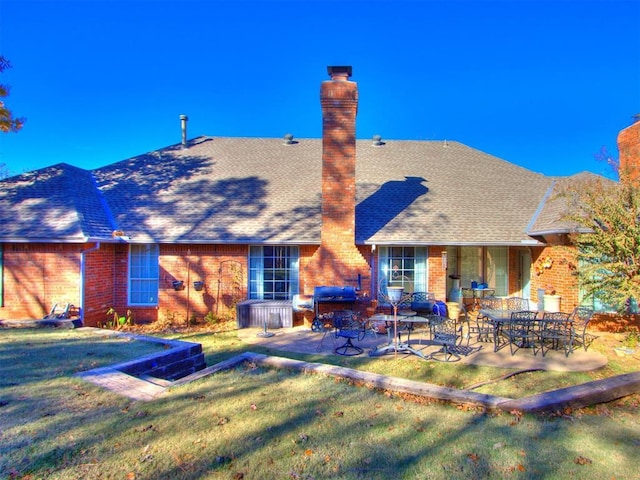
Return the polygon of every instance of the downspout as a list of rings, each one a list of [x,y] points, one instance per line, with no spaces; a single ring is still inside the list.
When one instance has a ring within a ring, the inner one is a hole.
[[[94,246],[88,249],[81,252],[80,278],[80,320],[84,326],[85,296],[85,255],[88,253],[99,250],[101,245],[100,242],[96,242]]]

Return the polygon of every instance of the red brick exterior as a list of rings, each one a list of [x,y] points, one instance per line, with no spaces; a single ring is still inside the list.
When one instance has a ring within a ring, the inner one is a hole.
[[[622,182],[627,181],[640,182],[640,121],[638,121],[620,132],[617,139],[619,154],[620,178]]]
[[[80,266],[82,245],[74,244],[40,244],[3,244],[3,303],[4,307],[0,308],[0,318],[41,318],[48,313],[55,303],[69,303],[80,306]]]

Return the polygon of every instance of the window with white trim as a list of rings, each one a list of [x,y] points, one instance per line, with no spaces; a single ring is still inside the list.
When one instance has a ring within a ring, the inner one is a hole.
[[[378,281],[378,287],[379,293],[386,294],[387,286],[403,286],[406,293],[421,292],[427,292],[427,251],[426,247],[411,247],[405,246],[391,247],[379,246]],[[379,298],[379,301],[384,301],[384,298]]]
[[[249,250],[249,299],[290,300],[294,295],[299,293],[299,248],[295,246],[251,246]]]
[[[140,245],[130,245],[129,258],[129,277],[128,281],[129,287],[128,291],[129,295],[128,301],[129,305],[137,305],[154,306],[158,304],[159,274],[159,249],[157,244],[142,244]]]

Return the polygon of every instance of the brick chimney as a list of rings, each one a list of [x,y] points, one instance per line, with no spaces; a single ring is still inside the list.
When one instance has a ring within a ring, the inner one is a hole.
[[[370,286],[370,266],[355,245],[356,169],[356,146],[355,127],[358,99],[357,83],[348,80],[353,69],[349,66],[331,66],[327,68],[331,79],[322,83],[320,95],[323,121],[322,156],[322,217],[321,244],[312,257],[306,267],[307,284],[304,289],[311,292],[314,286],[325,285],[343,286],[348,285],[357,286],[358,278],[362,279],[362,292],[368,291]]]
[[[635,182],[640,182],[640,114],[633,117],[637,120],[632,125],[620,131],[617,139],[619,152],[619,175],[622,182],[628,181]]]

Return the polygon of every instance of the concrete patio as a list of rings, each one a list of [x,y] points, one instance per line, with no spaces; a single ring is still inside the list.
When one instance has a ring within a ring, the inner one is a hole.
[[[544,358],[540,353],[534,356],[530,349],[520,349],[512,356],[508,346],[495,353],[493,343],[478,342],[471,338],[469,346],[473,352],[467,355],[462,355],[458,363],[490,366],[511,369],[538,369],[558,371],[591,371],[607,365],[607,357],[590,348],[586,353],[583,349],[576,350],[567,357],[560,351],[549,351]],[[270,337],[261,336],[263,329],[253,328],[238,329],[238,336],[244,342],[251,345],[257,345],[279,351],[321,355],[333,355],[335,347],[345,342],[344,338],[334,338],[332,333],[313,332],[308,326],[298,326],[293,328],[273,329],[267,331],[274,335]],[[395,359],[393,354],[369,357],[368,352],[376,346],[387,342],[387,335],[369,332],[362,341],[353,342],[365,350],[359,357],[369,358],[373,361],[385,361]],[[418,344],[418,334],[411,341],[412,347],[422,351],[426,355],[439,349],[432,345]],[[397,358],[407,357],[407,354],[398,354]]]

